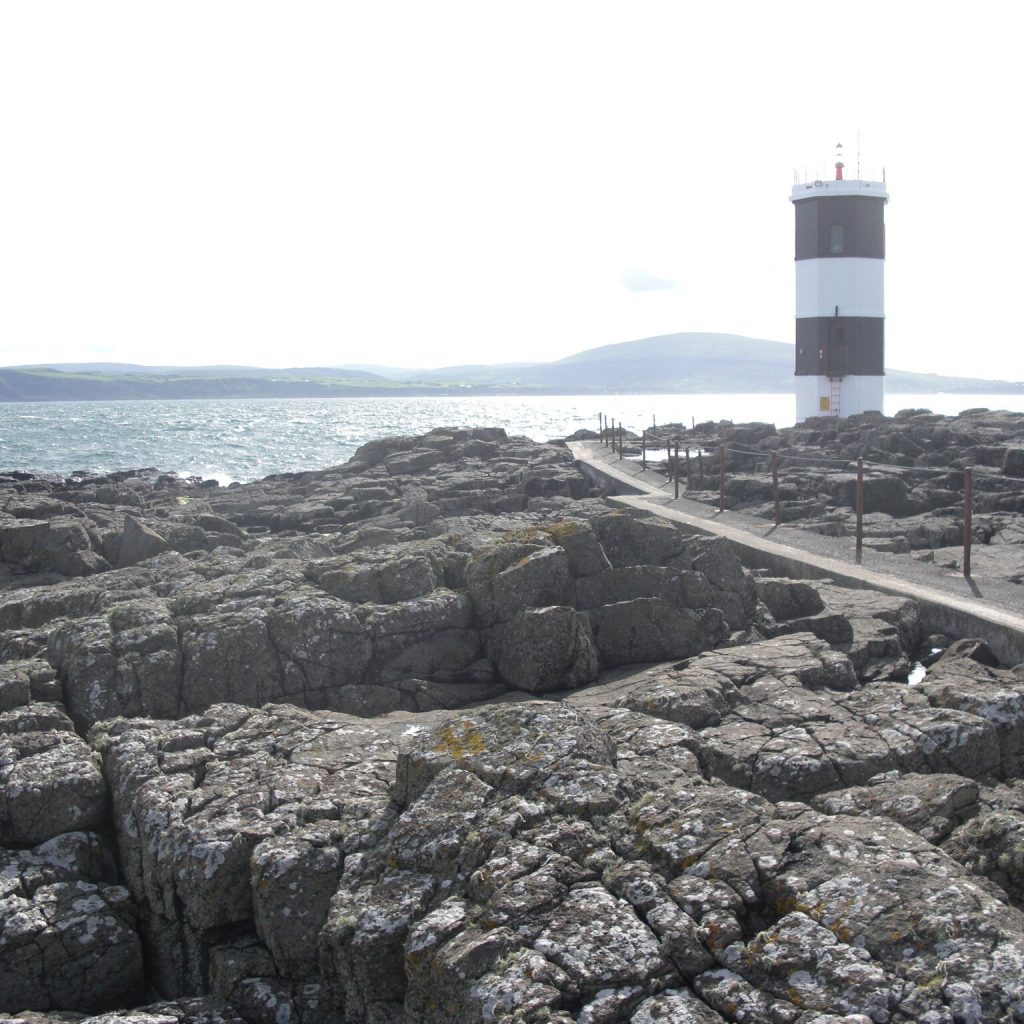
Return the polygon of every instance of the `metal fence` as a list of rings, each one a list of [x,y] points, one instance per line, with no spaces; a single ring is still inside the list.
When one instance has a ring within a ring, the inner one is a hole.
[[[903,466],[859,457],[854,460],[760,449],[753,450],[727,445],[716,437],[698,435],[695,429],[687,438],[674,434],[667,438],[655,427],[641,432],[639,447],[641,465],[646,471],[650,453],[666,451],[669,474],[673,483],[675,500],[680,497],[680,479],[685,480],[685,490],[697,489],[706,491],[705,462],[717,463],[719,498],[718,513],[725,513],[726,455],[750,460],[752,472],[767,472],[771,475],[775,525],[780,526],[782,521],[779,476],[781,465],[845,469],[856,474],[855,497],[855,556],[859,562],[863,554],[864,478],[865,470],[872,472],[896,471],[902,476],[909,473],[935,477],[949,475],[950,467]],[[961,491],[963,504],[963,576],[970,578],[973,518],[973,467],[964,467]],[[607,419],[602,412],[599,416],[599,441],[623,460],[627,442],[624,424]]]

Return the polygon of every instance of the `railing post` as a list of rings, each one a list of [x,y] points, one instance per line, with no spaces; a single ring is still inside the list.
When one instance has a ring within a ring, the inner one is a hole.
[[[675,499],[679,499],[679,440],[677,436],[675,439],[675,453],[673,461],[674,469],[674,495]]]
[[[774,521],[776,526],[779,526],[781,522],[781,517],[779,493],[778,478],[778,464],[777,451],[772,449],[771,456],[771,468],[774,504]]]
[[[699,473],[700,485],[700,489],[704,490],[704,476],[702,454],[702,448],[698,446],[697,452]]]
[[[599,437],[600,443],[604,444],[604,437],[605,439],[604,430],[603,413],[599,413]]]
[[[719,447],[719,513],[724,512],[724,499],[725,481],[724,458],[725,447],[721,445]]]
[[[646,471],[646,427],[642,432],[642,446],[641,459],[642,469]]]
[[[685,449],[686,467],[686,490],[692,490],[692,473],[690,455],[690,449],[687,445]]]
[[[864,505],[863,494],[863,458],[859,458],[857,464],[856,495],[855,503],[856,509],[856,535],[855,546],[857,561],[861,561],[863,545],[863,509]]]
[[[619,432],[619,459],[622,460],[624,451],[624,427],[620,419]]]
[[[964,539],[963,574],[966,579],[971,577],[972,516],[973,504],[973,467],[967,467],[964,471]]]
[[[615,450],[615,421],[613,417],[610,422],[611,422],[610,433],[610,443],[613,454]]]

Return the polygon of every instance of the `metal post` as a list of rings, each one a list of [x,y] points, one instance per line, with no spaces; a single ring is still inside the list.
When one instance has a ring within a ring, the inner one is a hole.
[[[692,473],[690,457],[690,449],[688,445],[685,449],[686,467],[686,489],[688,490],[692,489]]]
[[[642,432],[642,460],[641,458],[642,465],[642,469],[646,471],[646,434],[647,432],[645,428]]]
[[[724,497],[725,481],[724,458],[725,447],[720,445],[719,450],[719,513],[724,512]]]
[[[700,489],[704,490],[704,476],[702,456],[702,448],[698,446],[697,452],[699,473],[700,485]]]
[[[599,413],[599,439],[602,444],[604,444],[605,437],[604,430],[603,413]]]
[[[620,419],[619,430],[619,459],[623,459],[624,445],[624,428]]]
[[[972,516],[973,500],[973,467],[967,467],[964,471],[964,539],[963,574],[966,579],[971,577]]]
[[[863,495],[863,458],[859,458],[857,464],[856,495],[856,553],[857,561],[861,561],[863,545],[863,508],[864,504]]]
[[[611,449],[614,454],[615,448],[615,421],[612,417],[611,422],[610,437]]]
[[[674,495],[675,499],[679,499],[679,439],[675,438],[674,474]]]
[[[779,526],[781,522],[781,517],[779,493],[778,480],[778,466],[777,451],[772,450],[771,455],[771,468],[773,492],[774,504],[774,517],[775,525]]]

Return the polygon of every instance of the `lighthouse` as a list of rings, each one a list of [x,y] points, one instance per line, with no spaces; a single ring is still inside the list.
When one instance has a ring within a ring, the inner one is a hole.
[[[884,262],[885,252],[884,207],[889,199],[884,182],[845,178],[841,147],[837,147],[834,179],[794,184],[791,195],[795,211],[796,324],[795,385],[797,423],[814,416],[847,416],[884,407]]]

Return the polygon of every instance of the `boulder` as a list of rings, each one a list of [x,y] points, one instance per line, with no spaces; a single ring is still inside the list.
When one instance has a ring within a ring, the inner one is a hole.
[[[654,517],[639,515],[626,511],[599,516],[592,520],[591,525],[611,565],[616,568],[639,565],[664,565],[683,548],[683,533],[674,526]]]
[[[1005,476],[1016,478],[1020,478],[1024,477],[1024,446],[1017,445],[1007,446],[1002,462],[1002,471]]]
[[[801,581],[768,577],[758,577],[754,582],[758,599],[766,605],[774,618],[781,621],[807,617],[816,615],[824,610],[825,606],[820,594],[811,584]]]
[[[70,730],[71,723],[62,712],[40,718],[33,714],[27,731],[0,733],[0,842],[6,845],[36,845],[66,832],[102,829],[107,821],[107,795],[98,760],[83,741]]]
[[[66,576],[84,576],[110,569],[109,563],[92,548],[91,538],[84,522],[76,516],[57,516],[48,520],[16,519],[0,519],[0,560],[11,563],[23,571],[44,573],[53,572]]]
[[[604,666],[614,666],[686,658],[721,643],[729,633],[720,611],[714,608],[704,608],[696,612],[675,606],[657,597],[651,597],[617,602],[594,609],[588,613],[598,654]]]
[[[576,687],[597,679],[599,654],[588,617],[567,606],[552,606],[543,608],[527,608],[492,630],[488,646],[500,677],[513,689],[539,693]]]
[[[482,625],[489,626],[499,621],[499,610],[496,604],[494,591],[496,577],[511,568],[515,579],[515,567],[524,562],[532,555],[542,552],[545,547],[536,540],[530,538],[522,540],[508,540],[492,545],[484,545],[473,551],[465,567],[466,587],[474,608],[477,619]],[[542,560],[533,570],[550,565]],[[534,572],[528,571],[525,575],[529,578]]]
[[[30,898],[13,893],[0,901],[0,1012],[71,1010],[92,1013],[141,1002],[145,990],[141,941],[135,929],[133,905],[126,889],[119,886],[100,886],[81,881],[59,882],[38,887]]]

